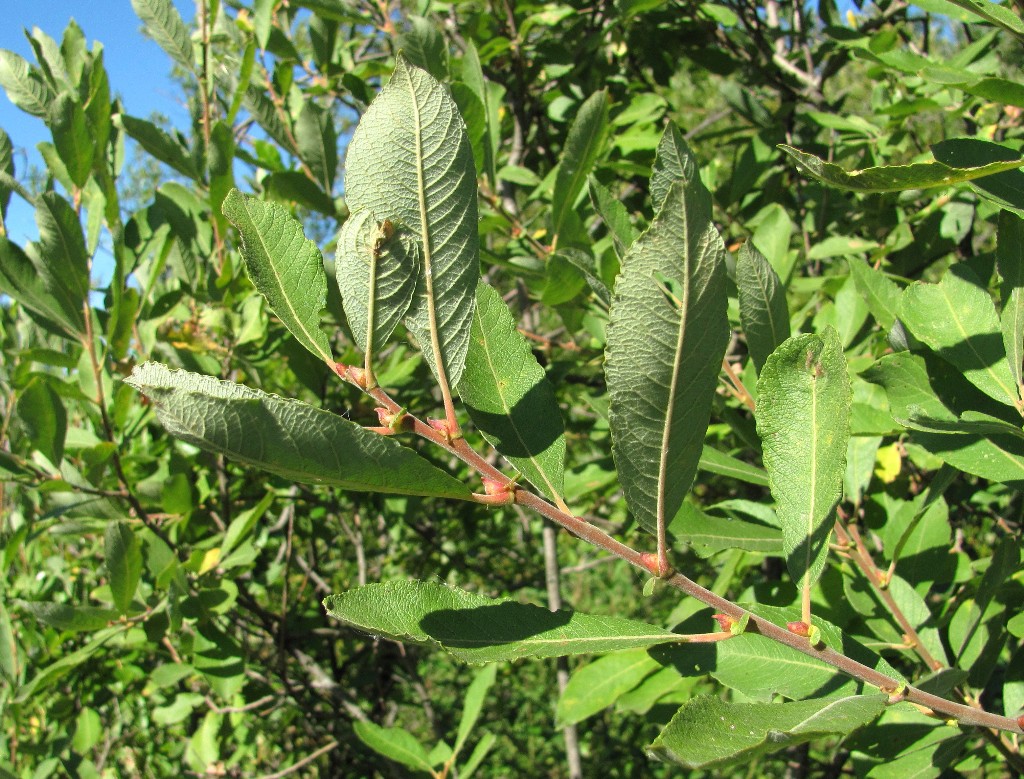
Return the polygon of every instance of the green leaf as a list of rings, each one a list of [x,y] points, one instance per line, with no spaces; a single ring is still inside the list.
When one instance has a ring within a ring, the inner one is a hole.
[[[338,163],[337,154],[337,136],[330,112],[307,100],[303,105],[295,124],[294,132],[299,154],[310,170],[325,193],[331,193]]]
[[[950,165],[939,161],[897,166],[872,167],[848,172],[838,165],[827,162],[816,156],[780,143],[779,148],[790,156],[803,173],[829,186],[857,192],[894,192],[935,187],[946,187],[1018,168],[1024,164],[1024,159],[1015,159],[972,166]]]
[[[46,117],[53,98],[52,91],[49,86],[40,76],[37,70],[31,67],[28,62],[14,52],[0,48],[0,83],[13,105],[34,116]]]
[[[492,733],[488,732],[483,734],[480,740],[474,748],[469,758],[459,769],[459,774],[460,779],[471,779],[477,769],[496,742],[498,738]]]
[[[601,90],[591,95],[580,107],[569,128],[558,166],[552,197],[551,223],[552,227],[552,243],[556,242],[563,228],[568,214],[572,212],[577,198],[582,191],[603,147],[608,123],[609,107],[607,90]]]
[[[81,334],[84,330],[82,307],[73,305],[63,290],[52,291],[46,287],[52,279],[42,276],[33,262],[19,246],[0,235],[0,285],[7,294],[51,324],[52,329],[58,330],[62,328],[69,334]]]
[[[898,318],[902,292],[898,285],[880,271],[873,268],[862,258],[852,256],[847,258],[851,274],[857,289],[865,300],[872,315],[881,327],[887,332]]]
[[[448,78],[448,53],[446,40],[437,26],[428,19],[411,13],[408,18],[409,28],[401,35],[399,48],[410,63],[424,70],[436,79],[441,80]]]
[[[589,191],[591,202],[596,212],[604,222],[613,238],[617,254],[621,258],[640,234],[633,224],[629,214],[623,203],[595,178],[591,176],[589,180]]]
[[[189,72],[195,72],[193,51],[189,31],[171,0],[131,0],[132,6],[135,12],[143,22],[146,33],[175,61]]]
[[[476,95],[484,109],[485,127],[483,172],[494,187],[496,183],[495,158],[500,139],[499,102],[493,94],[493,89],[503,89],[497,85],[490,84],[485,80],[478,52],[472,40],[467,40],[465,53],[462,60],[461,76],[463,81]]]
[[[669,123],[658,145],[650,185],[651,197],[655,215],[661,210],[667,198],[672,185],[679,180],[690,182],[699,181],[699,172],[696,159],[675,124]]]
[[[956,5],[995,25],[1003,28],[1020,36],[1024,36],[1024,21],[1008,7],[999,5],[989,0],[948,0]]]
[[[914,441],[960,470],[999,482],[1018,482],[1024,479],[1024,447],[1020,440],[1003,435],[993,435],[985,427],[972,429],[962,423],[960,417],[938,396],[948,391],[962,395],[962,390],[952,385],[949,376],[933,377],[924,356],[902,352],[884,357],[862,374],[865,379],[884,387],[893,419],[914,431]],[[966,421],[971,422],[972,418],[965,413]]]
[[[749,351],[756,368],[759,372],[768,357],[780,344],[790,337],[790,323],[784,288],[776,272],[760,252],[748,241],[741,247],[736,264],[736,279],[740,318]]]
[[[23,703],[29,700],[38,692],[56,682],[66,674],[84,663],[105,645],[112,638],[128,630],[129,625],[119,625],[97,631],[84,646],[72,652],[62,655],[59,659],[38,671],[33,678],[19,688],[13,699],[13,703]]]
[[[16,407],[18,417],[32,447],[42,453],[55,467],[59,467],[63,456],[67,427],[67,414],[60,397],[46,380],[37,379],[30,382],[18,396]]]
[[[611,653],[575,670],[559,699],[556,710],[557,723],[562,727],[578,723],[614,704],[620,696],[631,690],[647,676],[659,667],[658,662],[649,656],[645,648]]]
[[[425,748],[411,733],[399,727],[385,728],[368,721],[359,721],[352,726],[356,735],[365,745],[387,758],[414,770],[432,773],[432,767]]]
[[[110,522],[105,533],[105,562],[109,577],[109,584],[115,606],[122,615],[128,613],[140,579],[142,566],[142,555],[139,542],[131,526],[126,522]]]
[[[463,702],[463,709],[459,724],[455,743],[453,749],[453,756],[457,756],[461,751],[478,719],[483,703],[488,691],[495,681],[497,669],[497,664],[488,664],[477,671],[473,681],[467,690]]]
[[[762,469],[705,445],[702,450],[697,469],[726,476],[760,486],[769,486],[768,474]]]
[[[835,506],[841,498],[849,429],[849,417],[852,400],[851,384],[841,344],[835,330],[829,326],[822,333],[794,336],[781,345],[768,359],[758,381],[757,431],[762,441],[764,461],[778,509],[789,570],[795,581],[806,587],[813,585],[824,566]]]
[[[470,143],[457,107],[443,86],[424,71],[411,66],[400,56],[392,79],[370,105],[354,133],[346,153],[345,195],[352,213],[364,210],[409,228],[419,241],[424,274],[406,324],[416,337],[433,372],[440,377],[441,369],[452,387],[459,383],[468,350],[479,271],[476,179]]]
[[[1002,279],[1002,292],[1003,305],[1000,321],[1004,347],[1011,373],[1020,393],[1024,376],[1022,372],[1024,364],[1024,220],[1006,210],[999,213],[998,230],[998,239],[996,256],[999,273]]]
[[[616,617],[594,616],[563,610],[554,613],[542,607],[503,599],[491,599],[435,582],[394,581],[365,585],[325,599],[324,603],[329,615],[360,631],[401,641],[437,646],[462,661],[477,663],[504,661],[526,657],[554,657],[644,647],[679,641],[679,636],[656,627]]]
[[[287,400],[240,385],[185,371],[174,371],[152,361],[136,367],[126,382],[147,396],[156,407],[158,417],[172,435],[206,449],[283,476],[294,481],[328,484],[352,490],[470,499],[469,487],[395,441],[371,432],[346,419],[295,400]]]
[[[261,128],[284,149],[292,153],[299,154],[286,122],[272,101],[263,90],[255,84],[250,84],[245,95],[245,104]]]
[[[365,353],[378,354],[412,304],[419,273],[420,261],[417,244],[404,227],[388,222],[379,222],[371,212],[361,211],[352,214],[342,226],[338,236],[336,252],[336,275],[349,325],[357,345]]]
[[[719,769],[753,762],[757,757],[830,735],[845,735],[875,719],[885,708],[887,697],[882,694],[779,703],[726,703],[713,696],[700,696],[684,704],[648,749],[656,757],[693,769]]]
[[[952,138],[934,145],[931,150],[936,159],[940,162],[949,165],[980,167],[1020,164],[1020,152],[1006,146],[977,138]],[[978,194],[1002,207],[1008,208],[1024,218],[1024,171],[1012,169],[969,181],[969,186]]]
[[[201,179],[195,163],[189,151],[179,139],[172,136],[151,122],[122,113],[115,117],[115,124],[121,128],[149,154],[188,178],[195,180]]]
[[[745,551],[782,557],[783,549],[781,532],[776,528],[707,513],[687,500],[669,524],[668,531],[676,539],[690,544],[698,555],[705,558],[727,549],[741,549]]]
[[[50,104],[48,121],[57,151],[76,187],[83,187],[87,181],[93,162],[94,140],[87,125],[85,113],[81,105],[69,94],[62,93]]]
[[[335,202],[318,185],[302,172],[296,171],[280,171],[269,174],[262,179],[261,184],[267,199],[283,203],[287,206],[298,204],[334,218],[337,211]]]
[[[39,230],[41,256],[33,260],[49,291],[64,298],[63,309],[80,309],[87,298],[90,289],[89,268],[89,258],[81,225],[78,216],[70,204],[56,192],[50,191],[42,194],[36,201],[35,219]]]
[[[63,631],[81,632],[80,631],[90,632],[105,628],[112,621],[118,618],[121,612],[116,610],[91,606],[77,606],[72,604],[38,601],[33,602],[16,600],[15,603],[41,621]]]
[[[330,365],[334,361],[328,339],[320,326],[320,314],[326,303],[327,285],[322,255],[314,242],[305,238],[301,224],[291,216],[286,207],[242,195],[238,190],[232,190],[224,201],[223,213],[239,231],[242,243],[241,252],[249,275],[254,285],[267,300],[273,310],[292,334],[305,348]]]
[[[610,398],[609,419],[613,442],[613,452],[627,504],[639,523],[652,532],[676,514],[692,483],[701,454],[717,380],[729,336],[726,308],[725,247],[711,220],[711,197],[698,178],[673,183],[651,227],[634,243],[623,259],[610,314],[605,368]]]
[[[990,397],[1009,406],[1018,407],[1019,399],[1016,383],[1005,358],[998,316],[992,298],[966,266],[957,266],[945,273],[938,284],[916,282],[904,291],[901,306],[901,320],[913,335],[962,372],[964,377]]]
[[[491,444],[537,487],[554,500],[562,500],[565,448],[564,427],[553,388],[518,328],[514,316],[499,294],[487,284],[481,283],[478,288],[478,295],[466,365],[458,390],[476,427]]]

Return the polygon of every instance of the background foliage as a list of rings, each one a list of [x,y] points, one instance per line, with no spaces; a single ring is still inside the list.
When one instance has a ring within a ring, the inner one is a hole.
[[[323,597],[371,582],[437,581],[492,597],[551,604],[544,551],[555,543],[540,517],[513,505],[488,510],[470,502],[317,488],[245,467],[167,435],[147,401],[121,379],[149,359],[320,406],[364,425],[379,424],[371,400],[340,380],[293,337],[246,274],[237,187],[267,203],[247,212],[254,223],[278,212],[298,218],[327,263],[327,340],[338,361],[362,365],[331,272],[335,237],[348,214],[341,170],[353,126],[395,68],[397,51],[447,85],[464,118],[479,180],[480,269],[510,305],[554,389],[566,428],[565,501],[595,525],[644,549],[652,542],[628,512],[613,462],[603,358],[611,297],[622,256],[668,194],[651,181],[657,144],[671,124],[695,151],[727,255],[730,342],[693,491],[669,525],[675,566],[716,593],[782,619],[798,600],[769,493],[753,406],[770,379],[772,351],[792,333],[816,333],[843,350],[853,382],[849,442],[833,552],[813,593],[815,613],[878,653],[917,687],[1015,719],[1024,705],[1018,485],[1024,478],[1020,399],[1024,271],[1020,49],[1024,25],[1006,4],[893,0],[839,8],[835,2],[492,2],[199,1],[195,20],[182,20],[166,0],[132,0],[146,31],[170,56],[193,120],[183,129],[126,114],[103,67],[103,46],[71,22],[58,40],[33,32],[34,64],[0,51],[0,82],[11,102],[49,127],[42,175],[13,168],[15,139],[0,131],[0,215],[15,197],[34,207],[40,238],[19,246],[0,234],[0,379],[3,597],[0,601],[0,771],[16,776],[223,775],[402,775],[410,770],[487,775],[578,775],[562,732],[574,725],[584,772],[611,776],[666,775],[679,769],[656,763],[690,747],[659,734],[675,713],[684,718],[782,699],[799,724],[810,699],[849,693],[852,682],[819,664],[784,666],[764,638],[749,635],[691,652],[636,648],[592,658],[466,667],[440,651],[360,635],[324,614]],[[949,726],[903,703],[810,734],[778,753],[746,752],[751,775],[854,772],[858,775],[997,775],[1020,768],[1015,734]],[[562,599],[579,612],[637,619],[682,633],[711,630],[710,611],[663,586],[646,593],[642,576],[623,563],[565,535],[558,539]],[[378,382],[416,414],[438,414],[430,367],[403,336],[376,363]],[[435,464],[471,483],[459,465],[423,448]],[[109,286],[91,281],[102,261],[114,263]],[[944,324],[963,317],[963,336],[951,339]]]

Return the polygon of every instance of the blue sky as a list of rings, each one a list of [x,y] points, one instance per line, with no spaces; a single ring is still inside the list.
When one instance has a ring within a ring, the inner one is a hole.
[[[11,50],[32,63],[36,61],[24,31],[37,27],[59,43],[69,20],[73,17],[83,31],[91,49],[93,41],[101,41],[112,90],[121,96],[127,111],[134,116],[146,117],[155,111],[165,114],[177,125],[187,125],[187,112],[176,102],[178,91],[169,78],[170,60],[156,44],[140,33],[141,23],[128,0],[3,0],[0,28],[0,48]],[[34,147],[39,142],[51,138],[42,120],[19,111],[0,90],[0,126],[8,133],[15,148],[16,173],[20,179],[25,171],[27,161],[41,167],[41,159]],[[8,216],[11,239],[19,243],[38,237],[31,211],[21,199],[14,196]],[[193,0],[174,0],[184,19],[190,22],[195,12]]]

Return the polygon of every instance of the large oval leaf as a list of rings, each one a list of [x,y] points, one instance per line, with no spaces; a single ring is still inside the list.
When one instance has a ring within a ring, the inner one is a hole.
[[[190,443],[296,481],[335,485],[346,489],[469,499],[471,494],[467,486],[396,441],[371,432],[344,418],[298,401],[285,399],[240,385],[150,362],[136,367],[126,382],[145,394],[156,407],[158,418],[171,434]]]
[[[564,426],[553,389],[525,340],[518,330],[513,315],[499,294],[488,285],[480,283],[466,367],[458,390],[476,426],[490,443],[536,486],[553,499],[561,500],[563,484],[565,447]]]
[[[305,238],[302,227],[283,206],[244,196],[237,190],[232,190],[225,199],[222,212],[240,232],[242,243],[241,251],[249,275],[254,285],[265,297],[273,310],[293,335],[305,348],[329,364],[333,358],[327,337],[320,327],[320,314],[326,303],[327,285],[322,256],[315,243]]]
[[[430,75],[399,57],[394,75],[367,110],[354,133],[346,154],[345,192],[348,205],[353,213],[363,210],[409,227],[420,244],[423,271],[422,281],[408,319],[408,327],[418,339],[428,363],[437,375],[439,362],[450,386],[458,384],[465,364],[479,274],[476,177],[470,142],[456,105],[444,87]]]
[[[711,196],[696,176],[674,182],[650,228],[631,247],[623,259],[610,315],[605,367],[609,391],[613,453],[628,506],[642,526],[653,531],[675,515],[691,485],[700,458],[716,383],[729,335],[726,307],[724,243],[711,222]]]
[[[778,504],[777,514],[783,529],[783,543],[791,576],[803,586],[809,587],[816,581],[824,565],[835,506],[841,498],[846,459],[852,391],[846,363],[838,333],[828,326],[821,335],[807,334],[789,338],[768,358],[758,380],[757,430],[762,440],[764,463],[769,475],[772,493]]]

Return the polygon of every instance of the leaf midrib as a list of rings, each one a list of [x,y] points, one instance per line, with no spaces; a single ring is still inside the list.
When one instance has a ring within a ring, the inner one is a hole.
[[[256,226],[256,221],[247,201],[243,198],[241,202],[249,221],[258,240],[259,245],[264,255],[268,260],[267,264],[280,292],[292,319],[307,339],[316,349],[317,354],[326,362],[331,362],[333,356],[323,350],[321,345],[310,331],[306,327],[292,303],[291,297],[286,289],[273,256],[264,240],[262,233]]]
[[[509,421],[519,443],[525,451],[532,452],[526,457],[534,466],[548,488],[549,493],[552,497],[559,496],[560,492],[551,482],[545,470],[542,468],[521,434],[520,429],[516,424],[502,388],[500,378],[492,359],[492,351],[480,310],[480,305],[474,309],[474,318],[484,336],[483,341],[483,347],[486,359],[486,363],[494,382],[504,415]]]

